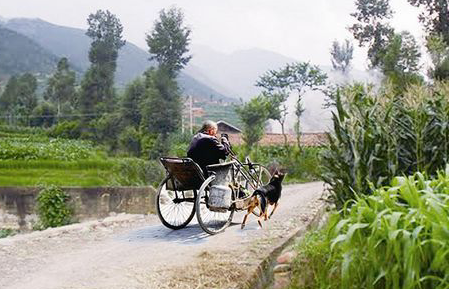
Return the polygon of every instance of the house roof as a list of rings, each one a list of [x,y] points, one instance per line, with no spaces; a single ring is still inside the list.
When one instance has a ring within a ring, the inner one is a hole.
[[[218,126],[222,125],[227,126],[234,130],[238,131],[240,134],[242,131],[240,129],[232,125],[225,121],[221,120],[217,122],[217,126]]]

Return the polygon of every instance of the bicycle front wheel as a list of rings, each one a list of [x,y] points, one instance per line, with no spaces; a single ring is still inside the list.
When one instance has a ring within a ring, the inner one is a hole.
[[[219,233],[223,231],[228,227],[232,220],[235,208],[233,206],[228,210],[224,212],[219,212],[211,211],[208,206],[209,190],[209,184],[213,181],[215,177],[211,176],[203,183],[199,191],[197,196],[195,205],[198,222],[203,230],[208,233],[213,235]]]

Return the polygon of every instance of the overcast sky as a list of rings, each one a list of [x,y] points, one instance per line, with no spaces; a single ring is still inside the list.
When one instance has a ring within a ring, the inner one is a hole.
[[[274,51],[299,60],[309,60],[316,64],[330,65],[329,49],[334,39],[341,41],[347,38],[351,39],[351,35],[346,29],[353,21],[349,13],[354,11],[354,0],[180,0],[176,1],[160,0],[78,0],[74,1],[62,0],[0,0],[0,16],[10,18],[18,17],[39,18],[56,24],[86,29],[87,25],[86,20],[87,16],[98,9],[108,9],[119,17],[124,27],[124,36],[126,40],[146,49],[145,34],[151,30],[160,10],[174,5],[184,10],[185,22],[192,30],[192,44],[206,45],[220,51],[228,53],[237,50],[255,47]],[[396,11],[392,24],[397,30],[409,30],[421,44],[423,40],[423,30],[417,20],[418,10],[408,4],[406,0],[391,0],[391,7]],[[366,66],[365,51],[357,48],[355,52],[354,67],[363,70]]]

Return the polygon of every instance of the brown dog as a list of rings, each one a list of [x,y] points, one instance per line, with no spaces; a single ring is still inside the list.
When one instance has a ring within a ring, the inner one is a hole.
[[[265,221],[272,216],[278,205],[278,202],[281,196],[282,186],[282,182],[285,176],[286,175],[277,171],[273,176],[268,184],[261,187],[255,190],[251,197],[249,205],[247,209],[247,213],[244,218],[241,227],[242,230],[245,225],[248,215],[252,213],[258,207],[261,213],[258,222],[259,226],[262,227],[261,219],[264,218]],[[274,208],[268,216],[268,205],[274,205]]]

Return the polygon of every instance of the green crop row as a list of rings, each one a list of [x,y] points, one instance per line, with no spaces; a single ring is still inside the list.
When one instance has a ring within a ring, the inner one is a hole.
[[[335,105],[336,109],[333,113],[334,132],[329,135],[329,148],[325,150],[321,163],[323,167],[322,174],[323,180],[331,186],[332,199],[339,210],[347,200],[356,198],[354,192],[371,193],[371,183],[377,187],[388,184],[394,176],[403,174],[410,175],[419,171],[434,175],[437,170],[444,168],[449,159],[449,83],[436,83],[433,87],[421,86],[413,86],[401,95],[397,95],[393,89],[384,88],[380,91],[361,85],[354,85],[338,89],[335,94]]]
[[[396,177],[390,186],[383,187],[373,191],[372,195],[368,195],[357,193],[357,200],[353,201],[349,209],[348,202],[340,214],[335,214],[330,220],[326,234],[318,234],[318,237],[307,240],[309,244],[301,246],[299,257],[295,264],[298,268],[293,270],[296,275],[291,288],[360,288],[375,289],[379,288],[400,289],[438,289],[449,288],[449,166],[446,172],[438,172],[434,179],[429,179],[419,172],[410,177]],[[297,277],[308,272],[302,279]]]
[[[4,138],[0,139],[0,160],[6,160],[10,159],[19,160],[60,160],[71,161],[83,159],[94,158],[97,153],[93,146],[90,142],[77,140],[49,139],[44,139],[40,137],[36,138],[31,137],[29,138]]]

